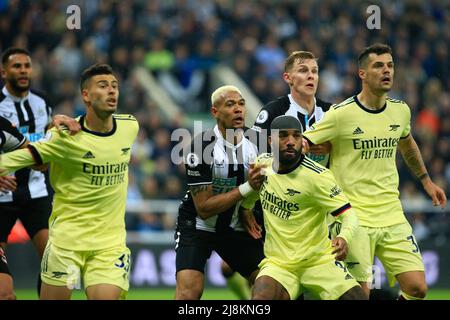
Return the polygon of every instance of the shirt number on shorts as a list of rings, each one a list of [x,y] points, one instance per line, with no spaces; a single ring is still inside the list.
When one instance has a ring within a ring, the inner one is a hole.
[[[118,258],[119,262],[120,263],[115,263],[115,266],[119,268],[123,268],[124,270],[128,272],[129,271],[130,259],[130,255],[128,254],[123,254]]]
[[[415,248],[411,251],[414,253],[415,253],[419,252],[419,248],[417,244],[413,235],[411,235],[407,237],[407,240],[410,240]]]

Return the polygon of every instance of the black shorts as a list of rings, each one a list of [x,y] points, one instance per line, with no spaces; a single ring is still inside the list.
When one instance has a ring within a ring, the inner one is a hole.
[[[258,265],[264,257],[263,246],[263,242],[252,238],[247,232],[235,231],[220,234],[188,228],[177,228],[175,235],[176,244],[176,272],[186,269],[190,269],[197,270],[203,273],[208,258],[210,257],[213,250],[234,270],[241,274],[242,276],[247,277],[253,272],[258,269]]]
[[[0,242],[7,242],[7,238],[17,219],[20,219],[30,238],[33,238],[36,233],[43,229],[48,229],[48,222],[52,208],[52,202],[51,197],[44,197],[36,199],[31,199],[27,201],[17,201],[4,203],[0,202]]]
[[[9,270],[7,262],[5,253],[4,252],[2,247],[0,245],[0,273],[3,273],[11,275],[10,271]]]

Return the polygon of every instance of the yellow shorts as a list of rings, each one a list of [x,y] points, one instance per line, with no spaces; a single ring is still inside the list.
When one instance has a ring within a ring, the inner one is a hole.
[[[363,282],[372,283],[372,264],[373,258],[368,254],[369,250],[368,251],[369,238],[365,228],[359,226],[356,230],[356,232],[348,245],[348,254],[344,262],[349,273],[359,282]],[[341,227],[341,222],[334,222],[328,226],[329,228],[331,239],[335,238],[339,234]]]
[[[47,284],[57,286],[66,286],[70,289],[74,289],[79,283],[81,278],[83,280],[84,288],[94,285],[101,284],[111,284],[121,288],[123,292],[121,297],[124,298],[129,288],[130,250],[125,246],[121,246],[105,249],[93,251],[74,251],[61,248],[54,245],[48,240],[41,263],[41,280]]]
[[[402,273],[410,271],[423,271],[425,270],[421,254],[416,240],[412,232],[412,228],[408,222],[387,227],[379,228],[363,227],[366,231],[370,241],[367,252],[370,252],[371,261],[373,261],[374,255],[378,257],[386,272],[390,286],[394,286],[396,280],[395,276]]]
[[[356,281],[346,270],[344,266],[340,262],[336,262],[332,256],[322,258],[316,263],[306,267],[301,267],[294,271],[282,267],[272,262],[269,258],[265,258],[260,264],[260,271],[257,277],[268,276],[276,280],[286,289],[290,296],[291,300],[295,300],[306,290],[314,296],[323,300],[336,300],[349,290],[354,287],[359,285]]]

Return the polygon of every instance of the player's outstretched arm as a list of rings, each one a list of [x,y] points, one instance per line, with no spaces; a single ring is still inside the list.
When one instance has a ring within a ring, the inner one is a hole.
[[[28,148],[24,149],[19,149],[0,156],[0,176],[5,176],[20,169],[36,164],[34,159],[31,153]]]
[[[444,190],[435,184],[428,175],[427,170],[424,163],[418,146],[411,134],[405,138],[400,140],[399,144],[399,148],[403,158],[405,162],[409,168],[413,173],[421,182],[424,189],[431,198],[434,206],[441,206],[441,208],[445,208],[447,201],[446,196]]]

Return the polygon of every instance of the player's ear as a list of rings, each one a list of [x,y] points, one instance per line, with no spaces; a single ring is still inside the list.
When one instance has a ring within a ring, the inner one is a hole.
[[[364,80],[366,77],[366,70],[361,68],[358,70],[358,74],[361,80]]]
[[[89,102],[89,98],[87,89],[82,89],[81,93],[82,99],[84,103],[88,103]]]
[[[290,74],[286,72],[284,72],[282,76],[284,81],[289,85],[292,85],[292,81],[290,77]]]
[[[213,105],[212,107],[211,105],[210,111],[213,117],[216,118],[217,116],[217,111],[218,113],[217,107]]]

